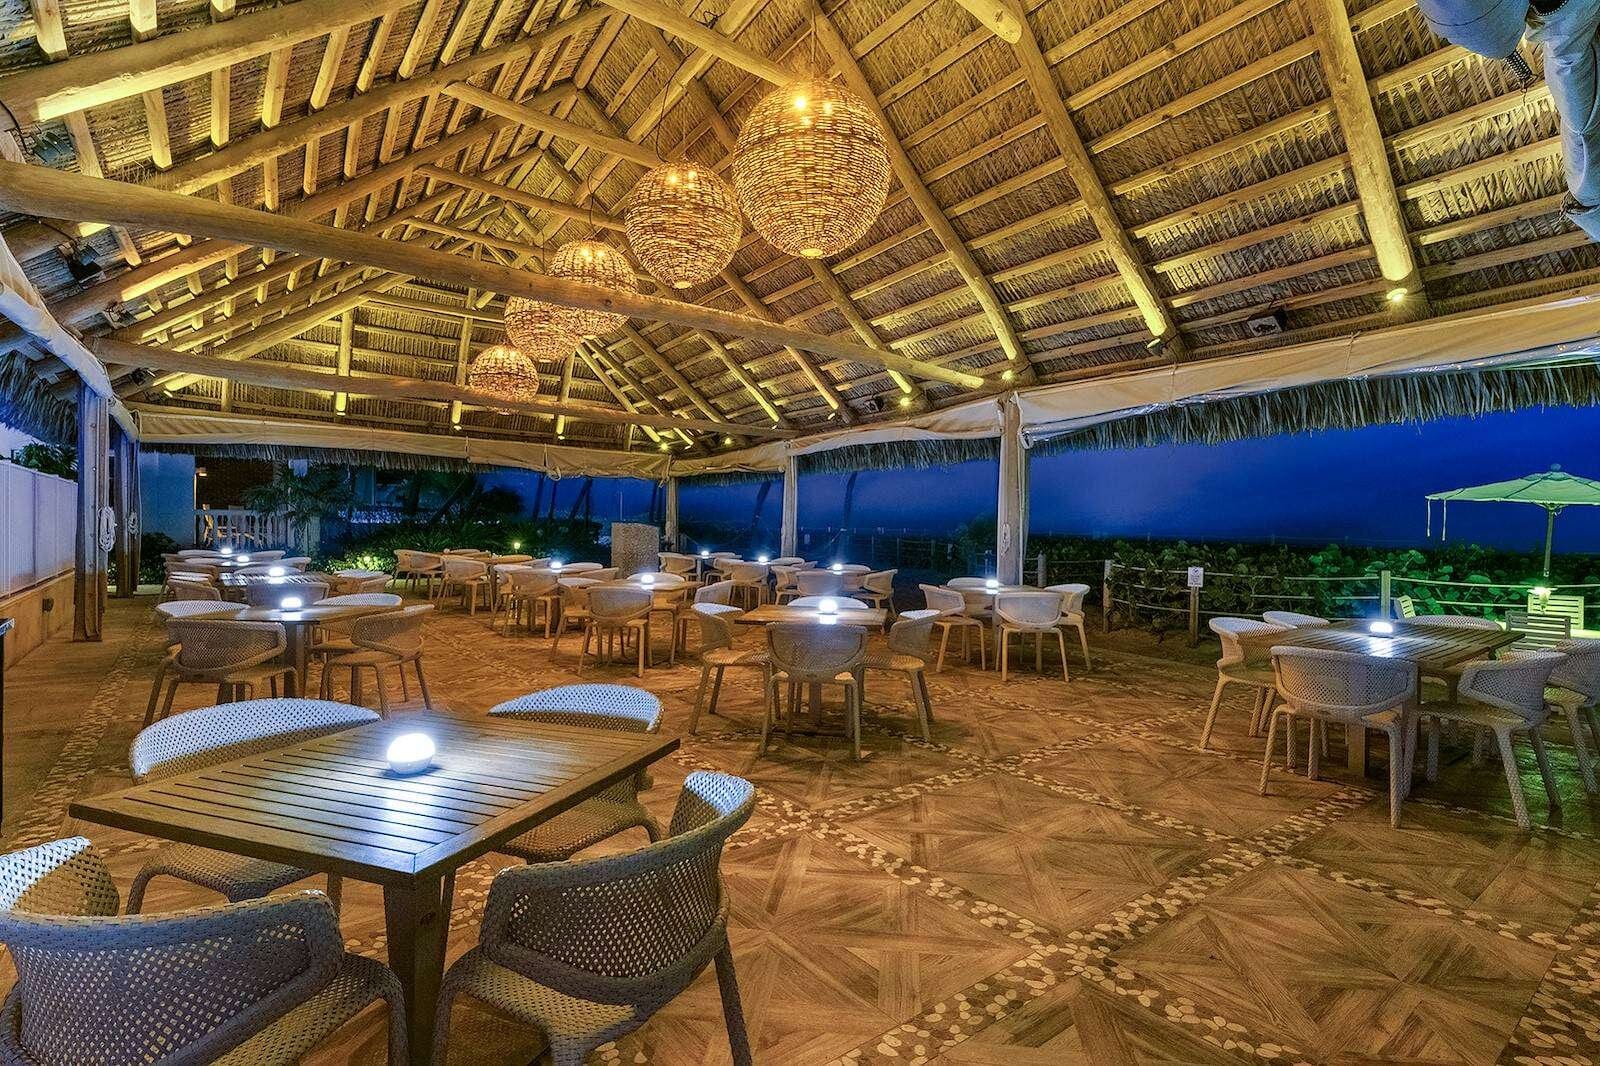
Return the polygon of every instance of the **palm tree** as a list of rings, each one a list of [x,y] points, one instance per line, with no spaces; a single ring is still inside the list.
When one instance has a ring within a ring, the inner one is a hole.
[[[292,525],[295,550],[309,555],[316,549],[320,534],[321,518],[338,513],[353,496],[348,468],[319,464],[309,467],[304,475],[296,475],[289,466],[276,467],[271,482],[246,490],[245,501],[249,509],[287,519]]]

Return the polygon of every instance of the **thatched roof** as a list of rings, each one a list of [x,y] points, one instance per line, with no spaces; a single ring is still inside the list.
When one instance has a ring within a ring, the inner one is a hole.
[[[393,217],[408,222],[387,235],[530,268],[542,250],[592,233],[622,246],[623,235],[528,203],[542,197],[614,216],[645,167],[633,158],[485,114],[436,88],[459,80],[587,129],[712,167],[727,163],[730,137],[769,86],[741,57],[754,53],[799,72],[815,56],[871,88],[927,199],[899,180],[872,231],[818,271],[747,233],[731,275],[682,294],[691,303],[780,322],[981,377],[990,390],[1240,354],[1562,292],[1600,280],[1600,252],[1559,213],[1564,188],[1556,113],[1542,84],[1523,91],[1508,70],[1434,37],[1408,0],[1355,0],[1333,33],[1317,16],[1338,0],[1028,0],[1023,40],[1013,45],[977,23],[966,0],[833,0],[814,18],[809,0],[739,0],[687,10],[733,42],[714,55],[643,20],[639,0],[595,8],[576,0],[300,0],[291,7],[330,24],[284,48],[243,47],[232,63],[59,116],[23,97],[38,70],[90,56],[105,80],[143,44],[225,22],[245,32],[274,8],[251,0],[0,1],[15,30],[0,45],[0,96],[17,116],[28,161],[376,233]],[[333,392],[224,377],[247,365],[459,384],[465,358],[501,339],[499,293],[251,247],[199,256],[187,235],[148,225],[95,230],[83,240],[108,271],[105,282],[75,283],[60,248],[75,225],[8,216],[4,235],[61,319],[87,333],[220,360],[216,377],[111,364],[120,395],[138,404],[511,440],[554,441],[556,418],[467,404],[454,431],[450,401],[350,393],[339,415]],[[705,424],[680,430],[567,417],[565,443],[702,454],[762,440],[758,430],[829,430],[950,404],[972,394],[949,381],[917,380],[908,396],[882,365],[638,317],[560,365],[547,365],[542,394],[619,413],[679,415]],[[33,411],[33,430],[59,421],[70,390],[37,383],[52,362],[35,349],[32,373],[0,376],[14,411]],[[1351,40],[1366,93],[1333,95],[1341,39]],[[488,179],[514,191],[502,196],[449,184],[440,171]],[[1277,311],[1285,331],[1253,337],[1245,320]],[[1150,350],[1152,314],[1174,324],[1165,351]],[[519,40],[538,43],[502,63],[473,62]],[[1076,132],[1093,170],[1077,168],[1063,139]],[[1281,400],[1272,423],[1326,398]],[[1351,134],[1363,113],[1375,120],[1379,144]],[[1379,256],[1409,262],[1409,278],[1386,277]],[[1375,160],[1393,188],[1357,183]],[[435,149],[489,122],[495,133]],[[429,91],[410,96],[403,83],[428,78]],[[266,164],[236,165],[264,144]],[[1049,78],[1026,60],[1031,43]]]

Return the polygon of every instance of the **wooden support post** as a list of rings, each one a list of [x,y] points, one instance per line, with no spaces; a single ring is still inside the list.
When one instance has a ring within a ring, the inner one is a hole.
[[[679,509],[679,479],[674,476],[667,478],[665,484],[664,524],[664,539],[667,551],[679,551],[679,526],[680,522]]]
[[[133,596],[138,587],[141,555],[140,487],[139,480],[139,451],[137,441],[118,426],[113,433],[115,463],[112,478],[112,505],[117,517],[116,562],[116,596],[123,599]]]
[[[782,504],[780,532],[780,555],[787,557],[797,556],[798,547],[798,474],[797,459],[793,456],[788,456],[785,460],[783,471]]]
[[[1028,502],[1028,458],[1022,435],[1020,410],[1014,398],[1007,400],[1003,407],[1003,422],[1000,443],[997,513],[996,575],[1003,584],[1018,584],[1022,582],[1023,560],[1026,549]]]
[[[101,641],[107,594],[108,547],[102,547],[102,524],[108,504],[109,444],[109,418],[108,399],[81,382],[76,393],[78,402],[76,542],[74,581],[74,641]]]

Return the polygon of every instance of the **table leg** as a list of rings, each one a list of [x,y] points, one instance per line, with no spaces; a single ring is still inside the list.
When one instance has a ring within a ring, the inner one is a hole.
[[[292,697],[301,695],[304,691],[307,672],[306,627],[295,625],[287,625],[286,630],[287,656],[294,673],[285,687],[294,691],[287,691],[284,695]]]
[[[412,886],[387,885],[383,888],[389,964],[401,986],[406,1009],[410,1066],[427,1066],[432,1061],[435,1021],[450,922],[450,896],[453,889],[453,874],[449,879],[427,878]]]
[[[1346,725],[1347,770],[1358,776],[1364,776],[1366,772],[1367,756],[1367,730],[1364,725]]]
[[[808,701],[813,727],[820,730],[823,722],[823,686],[819,683],[808,684]]]

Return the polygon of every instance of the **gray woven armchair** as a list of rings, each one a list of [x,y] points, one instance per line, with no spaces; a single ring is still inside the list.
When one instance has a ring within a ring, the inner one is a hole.
[[[167,718],[139,732],[130,748],[130,766],[137,782],[170,777],[376,721],[379,716],[371,710],[340,703],[302,699],[264,699],[238,702],[190,711]],[[231,901],[257,898],[313,875],[309,870],[190,845],[176,844],[165,847],[141,869],[129,888],[128,913],[140,913],[148,882],[155,876],[166,875],[216,891]],[[338,875],[328,875],[328,895],[337,909],[340,891]]]
[[[450,1010],[456,997],[467,994],[545,1032],[555,1066],[581,1066],[589,1052],[642,1026],[650,1016],[686,989],[714,959],[733,1061],[741,1066],[752,1063],[727,930],[728,905],[720,882],[720,859],[725,841],[744,824],[754,806],[754,786],[738,777],[702,771],[688,776],[673,815],[670,838],[633,853],[574,862],[541,864],[503,870],[492,884],[479,942],[448,970],[441,988],[434,1061],[446,1063]]]
[[[379,998],[389,1005],[389,1063],[407,1061],[402,992],[394,975],[378,962],[345,952],[335,912],[326,898],[316,892],[156,915],[117,916],[117,892],[104,865],[85,838],[71,838],[0,856],[0,940],[9,948],[19,976],[0,1010],[0,1062],[52,1066],[137,1066],[158,1061],[173,1066],[274,1066],[299,1062],[315,1046]]]

